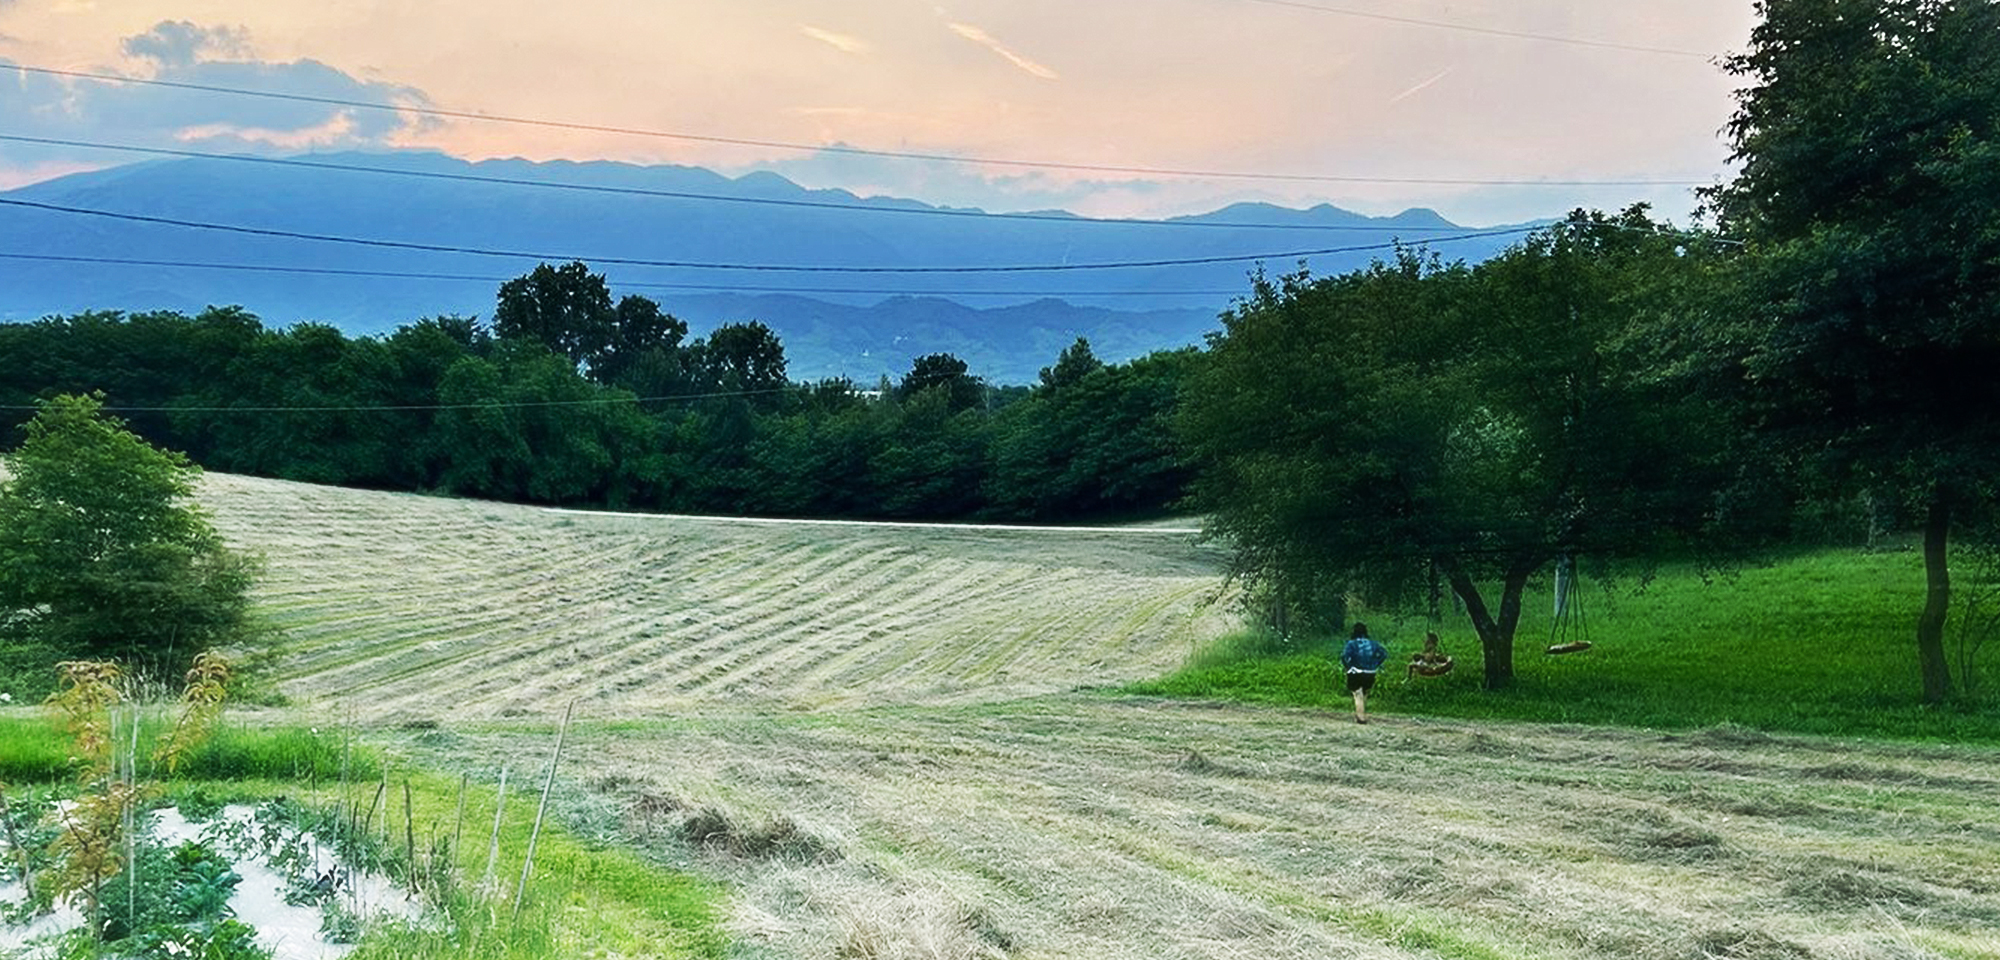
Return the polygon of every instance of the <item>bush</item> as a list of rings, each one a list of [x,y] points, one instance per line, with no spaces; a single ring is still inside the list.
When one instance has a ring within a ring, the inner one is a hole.
[[[30,652],[45,657],[44,668],[59,660],[119,659],[130,674],[160,678],[177,676],[184,662],[204,650],[249,638],[248,593],[256,563],[227,549],[191,496],[200,471],[182,455],[154,449],[104,412],[97,398],[66,396],[43,402],[26,429],[27,439],[6,460],[0,479],[0,639],[11,649],[9,671],[16,678],[36,665],[22,660]]]

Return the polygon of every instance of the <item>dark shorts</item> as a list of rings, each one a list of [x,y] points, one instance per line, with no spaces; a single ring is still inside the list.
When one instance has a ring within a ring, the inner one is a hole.
[[[1346,677],[1346,688],[1348,692],[1365,691],[1372,690],[1377,674],[1373,672],[1347,672]]]

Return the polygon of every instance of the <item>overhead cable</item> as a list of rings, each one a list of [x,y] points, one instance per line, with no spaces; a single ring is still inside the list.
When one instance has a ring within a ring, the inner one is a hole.
[[[1670,179],[1582,180],[1447,178],[1394,178],[1114,165],[870,149],[836,144],[814,144],[678,132],[438,108],[412,103],[387,103],[52,68],[14,63],[0,65],[0,69],[97,82],[131,84],[397,113],[735,146],[748,146],[804,152],[1026,168],[1178,178],[1374,184],[1393,183],[1444,185],[1577,186],[1695,186],[1709,184],[1709,180]]]
[[[124,221],[270,237],[383,248],[555,262],[581,261],[590,263],[671,268],[763,272],[903,274],[1074,272],[1300,259],[1313,256],[1395,249],[1406,245],[1398,241],[1334,247],[1198,257],[1075,263],[951,266],[881,266],[813,264],[767,264],[688,261],[509,250],[334,235],[181,219],[78,207],[0,196],[0,205]],[[1423,238],[1426,245],[1528,233],[1544,228],[1540,224],[1469,232],[1448,236]]]
[[[754,293],[794,293],[932,296],[1063,297],[1180,296],[1237,296],[1245,291],[1216,289],[1034,290],[821,287],[652,282],[619,280],[616,285],[621,288]],[[473,282],[499,284],[516,278],[511,277],[407,271],[395,271],[265,264],[221,263],[0,251],[0,259],[8,260],[197,269],[347,277]]]
[[[551,408],[682,401],[767,395],[795,391],[810,391],[812,384],[789,384],[780,387],[640,397],[627,395],[615,395],[573,400],[519,401],[491,401],[431,404],[364,404],[272,406],[267,405],[103,406],[103,411],[117,413],[312,413],[359,412],[408,412],[514,408]],[[40,410],[40,405],[0,405],[0,410]]]
[[[1698,51],[1650,46],[1567,36],[1500,29],[1448,21],[1434,20],[1333,7],[1296,0],[1245,0],[1251,2],[1349,17],[1458,31],[1491,36],[1700,59],[1707,61],[1717,59],[1715,54]]]
[[[869,213],[971,218],[985,220],[1054,222],[1060,224],[1146,226],[1189,228],[1263,229],[1359,232],[1447,232],[1466,228],[1450,224],[1412,225],[1243,222],[1182,219],[1098,218],[1056,213],[992,213],[981,210],[932,207],[902,207],[782,198],[756,197],[554,181],[439,171],[425,171],[291,158],[280,158],[5,134],[0,134],[0,142],[71,147],[330,171],[374,174],[433,180],[519,186],[600,194],[621,195]],[[1458,183],[1464,181],[1401,181]],[[1582,185],[1577,182],[1562,182],[1568,186]],[[1536,181],[1556,186],[1554,181]]]

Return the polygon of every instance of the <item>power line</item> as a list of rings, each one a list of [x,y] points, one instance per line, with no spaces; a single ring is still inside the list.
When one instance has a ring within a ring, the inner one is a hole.
[[[1314,256],[1393,249],[1404,245],[1397,241],[1323,248],[1200,257],[1076,263],[963,266],[888,266],[776,264],[683,261],[522,251],[320,234],[91,209],[0,196],[0,205],[126,221],[270,237],[383,248],[555,262],[581,261],[591,263],[672,268],[764,272],[882,274],[923,274],[1069,272],[1253,262],[1271,260],[1294,260]],[[1521,226],[1468,232],[1450,236],[1425,238],[1424,243],[1444,243],[1533,232],[1542,226]]]
[[[587,192],[874,212],[947,216],[994,217],[1074,223],[1096,223],[1289,229],[1402,229],[1386,226],[1295,225],[1246,222],[1221,222],[1127,218],[1091,218],[1060,214],[1006,213],[940,208],[895,208],[777,198],[760,198],[613,186],[581,184],[470,174],[408,170],[372,166],[140,146],[0,133],[0,141],[206,159],[457,181],[516,185]],[[1707,180],[1625,179],[1565,179],[1378,177],[1346,176],[1329,179],[1362,184],[1507,186],[1692,186],[1709,184]],[[1456,229],[1448,226],[1416,229]]]
[[[798,293],[939,296],[1105,297],[1178,295],[1193,296],[1235,296],[1244,290],[1045,290],[881,288],[745,285],[619,281],[616,286],[649,289],[757,293]],[[0,259],[27,261],[198,269],[326,276],[473,282],[499,284],[516,278],[499,276],[258,264],[199,262],[0,251]]]
[[[666,200],[689,200],[851,212],[863,214],[905,214],[909,216],[957,216],[979,220],[1032,220],[1062,224],[1117,224],[1121,226],[1179,226],[1183,228],[1235,228],[1239,230],[1353,230],[1357,232],[1409,232],[1463,230],[1462,226],[1385,226],[1381,224],[1273,224],[1235,220],[1143,220],[1139,218],[1101,218],[1063,214],[991,214],[985,210],[955,210],[933,206],[871,206],[867,204],[837,204],[828,200],[791,200],[769,196],[732,196],[680,190],[654,190],[640,186],[609,186],[605,184],[581,184],[481,174],[454,174],[437,170],[399,170],[390,166],[368,166],[245,154],[216,154],[199,150],[172,150],[158,146],[136,146],[13,134],[0,134],[0,142],[62,146],[166,156],[301,168],[305,170],[337,170],[346,174],[373,174],[476,184],[498,184],[621,196],[652,196]]]
[[[1579,180],[1378,178],[1322,174],[1298,174],[1097,164],[883,150],[846,146],[730,137],[506,115],[405,104],[395,104],[60,69],[19,64],[0,64],[20,72],[99,82],[131,84],[398,113],[695,142],[905,160],[933,161],[1026,168],[1180,178],[1376,184],[1395,183],[1443,185],[1661,186],[1706,185],[1706,180]]]
[[[1295,0],[1244,0],[1250,2],[1349,17],[1458,31],[1482,35],[1556,43],[1579,46],[1711,60],[1717,55],[1697,51],[1649,46],[1558,35],[1527,32],[1485,27],[1448,21],[1434,20],[1332,7]]]
[[[485,409],[548,408],[665,402],[766,395],[811,389],[812,384],[789,384],[783,387],[638,397],[634,396],[611,396],[571,400],[474,402],[446,404],[374,404],[271,406],[103,406],[104,411],[116,413],[312,413],[357,412],[407,412]],[[0,405],[0,410],[40,410],[39,405]]]

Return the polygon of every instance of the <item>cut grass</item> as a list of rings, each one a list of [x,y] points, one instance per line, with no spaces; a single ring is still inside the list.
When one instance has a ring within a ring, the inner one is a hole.
[[[1341,712],[1067,694],[1005,703],[791,715],[748,713],[572,726],[577,781],[624,813],[625,842],[729,879],[736,892],[732,927],[746,956],[1196,958],[1432,957],[1471,960],[1670,960],[1706,956],[2000,958],[1992,930],[2000,905],[1989,867],[2000,848],[1993,747],[1856,741],[1766,734],[1736,726],[1669,734],[1628,729],[1396,718],[1360,728]],[[735,843],[682,848],[676,823],[710,809],[739,826],[790,825],[831,855],[765,857]],[[505,756],[540,743],[547,729],[525,723],[451,726],[428,748],[452,758]]]
[[[537,509],[207,474],[200,494],[223,537],[269,560],[254,600],[285,636],[268,676],[301,706],[366,722],[557,716],[572,699],[587,718],[612,718],[723,703],[818,709],[955,698],[1001,700],[1157,676],[1175,666],[1193,641],[1215,637],[1234,621],[1216,552],[1181,535],[1115,535],[1085,531],[939,531],[898,527],[747,524],[686,518],[556,515]]]
[[[1440,631],[1458,669],[1444,677],[1407,679],[1401,667],[1429,627],[1426,617],[1363,611],[1393,654],[1369,703],[1372,712],[1684,729],[1725,725],[1813,734],[2000,743],[2000,703],[1987,680],[1982,698],[1937,708],[1920,705],[1913,632],[1923,586],[1922,558],[1911,552],[1826,551],[1795,556],[1707,581],[1688,568],[1668,569],[1641,591],[1632,581],[1608,587],[1586,584],[1584,626],[1595,647],[1582,653],[1551,657],[1541,652],[1553,636],[1547,587],[1530,591],[1516,640],[1516,683],[1504,692],[1483,691],[1478,642],[1463,617],[1448,618]],[[1163,679],[1125,688],[1140,694],[1336,707],[1346,704],[1334,638],[1318,638],[1294,653],[1256,635],[1240,635],[1197,652],[1185,668]]]

